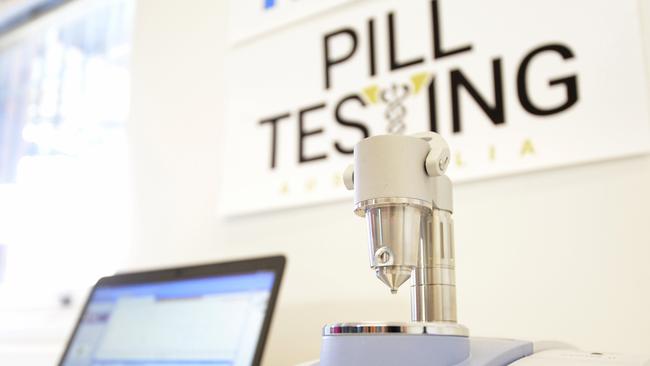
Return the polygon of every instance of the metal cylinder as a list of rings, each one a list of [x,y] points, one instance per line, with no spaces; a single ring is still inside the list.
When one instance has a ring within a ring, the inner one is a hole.
[[[455,276],[455,261],[453,227],[453,221],[450,212],[435,208],[427,220],[422,220],[422,239],[419,246],[418,265],[413,271],[411,293],[411,320],[418,322],[457,322]]]
[[[378,278],[388,286],[395,293],[399,287],[411,277],[413,269],[417,267],[419,251],[418,244],[421,240],[423,234],[421,230],[426,227],[422,222],[431,216],[431,209],[429,203],[413,199],[395,198],[381,198],[361,202],[356,208],[365,215],[368,226],[368,232],[370,263]]]

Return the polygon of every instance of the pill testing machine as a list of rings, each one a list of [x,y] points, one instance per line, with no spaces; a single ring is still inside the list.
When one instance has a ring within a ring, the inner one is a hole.
[[[650,357],[581,352],[560,343],[549,342],[536,344],[521,340],[469,337],[469,329],[457,322],[456,305],[452,183],[445,174],[450,160],[449,146],[441,136],[431,131],[410,136],[398,135],[381,135],[364,139],[354,147],[354,164],[347,168],[343,176],[346,187],[354,192],[354,210],[357,215],[365,217],[368,228],[370,264],[376,275],[394,294],[407,280],[411,279],[411,322],[347,323],[329,324],[324,327],[320,362],[304,364],[312,366],[407,365],[414,366],[453,365],[466,366],[625,365],[650,366]]]

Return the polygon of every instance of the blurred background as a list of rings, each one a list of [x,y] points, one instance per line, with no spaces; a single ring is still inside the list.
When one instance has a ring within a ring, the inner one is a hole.
[[[295,119],[299,109],[313,103],[337,101],[346,87],[361,89],[368,83],[351,80],[341,64],[332,69],[334,99],[322,85],[323,35],[349,27],[358,32],[359,46],[367,39],[367,20],[372,17],[383,28],[388,11],[394,11],[402,25],[428,1],[401,2],[363,0],[313,4],[312,0],[258,1],[194,0],[0,0],[0,365],[54,365],[90,288],[99,277],[117,272],[282,253],[288,256],[288,266],[264,359],[265,365],[289,365],[318,358],[321,327],[328,322],[368,320],[408,320],[410,304],[407,289],[392,297],[368,268],[365,223],[353,214],[351,197],[339,184],[317,196],[300,193],[289,198],[258,199],[252,185],[239,188],[238,175],[277,192],[316,185],[308,177],[334,178],[352,157],[341,154],[323,170],[295,163],[294,134],[279,131],[278,151],[291,152],[277,162],[296,165],[269,171],[270,125],[261,126],[258,120],[287,112]],[[605,142],[588,148],[599,153],[583,154],[582,138],[573,133],[562,146],[560,134],[531,141],[539,155],[546,149],[553,159],[522,168],[515,163],[492,171],[460,171],[460,156],[456,157],[455,217],[459,320],[477,336],[563,341],[589,351],[640,353],[650,351],[650,215],[650,142],[647,93],[650,50],[650,1],[627,0],[610,6],[624,9],[615,18],[630,29],[600,29],[608,3],[523,1],[519,8],[504,0],[494,1],[492,16],[476,27],[497,28],[491,42],[452,35],[483,17],[480,10],[463,14],[465,6],[492,7],[488,2],[468,1],[458,5],[442,0],[448,49],[472,42],[480,64],[458,62],[486,100],[493,101],[491,59],[503,56],[507,125],[524,113],[517,100],[515,77],[522,57],[541,41],[572,44],[580,95],[575,114],[565,118],[578,121],[585,140]],[[535,17],[538,11],[568,15],[539,22],[539,27],[505,42],[499,35],[516,33],[502,18]],[[282,24],[252,24],[254,17],[235,25],[249,6],[259,13],[286,10]],[[532,151],[526,142],[530,134],[522,127],[514,133],[514,155]],[[401,34],[419,34],[429,50],[432,30],[428,15],[421,30],[416,24]],[[440,75],[448,75],[450,58],[434,60],[427,50],[423,64],[433,64]],[[399,50],[402,61],[420,55],[411,42]],[[486,118],[465,94],[468,117]],[[474,140],[460,141],[462,134],[451,137],[451,146],[470,146]],[[440,77],[436,94],[448,94],[445,76]],[[351,45],[342,44],[332,59],[342,59]],[[330,140],[306,152],[313,156],[324,145],[334,153]],[[246,163],[262,155],[251,167],[267,169],[258,176]],[[503,144],[504,136],[475,133]],[[318,81],[303,88],[304,73]],[[351,147],[358,132],[340,140]],[[556,29],[574,29],[561,40]],[[606,123],[626,135],[598,127]],[[383,53],[376,74],[386,69]],[[390,47],[378,40],[380,53]],[[580,36],[591,46],[579,47]],[[279,105],[279,97],[294,98]],[[606,116],[594,122],[589,115]],[[622,99],[602,99],[612,94]]]

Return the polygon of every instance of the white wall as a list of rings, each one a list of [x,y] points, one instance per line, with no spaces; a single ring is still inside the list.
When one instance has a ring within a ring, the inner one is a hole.
[[[373,275],[367,265],[364,222],[352,214],[350,201],[224,220],[216,216],[220,178],[220,144],[223,113],[226,0],[195,0],[189,3],[175,0],[139,0],[134,48],[132,114],[129,130],[136,194],[135,246],[129,263],[133,269],[281,252],[288,256],[289,264],[264,364],[287,365],[318,357],[321,326],[327,322],[351,320],[406,320],[410,314],[407,290],[393,297]],[[476,335],[562,340],[593,351],[650,352],[650,157],[646,156],[459,185],[455,190],[459,319]]]

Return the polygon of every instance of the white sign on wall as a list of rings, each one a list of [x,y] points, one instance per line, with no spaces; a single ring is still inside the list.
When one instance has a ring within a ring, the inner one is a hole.
[[[602,0],[489,0],[388,0],[359,2],[280,29],[273,33],[230,49],[229,68],[226,157],[221,207],[226,215],[235,215],[352,197],[341,184],[340,173],[352,160],[353,145],[367,135],[437,131],[449,141],[453,159],[448,175],[456,182],[644,153],[650,149],[647,87],[637,0],[613,1]]]

